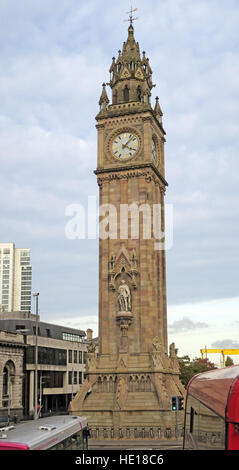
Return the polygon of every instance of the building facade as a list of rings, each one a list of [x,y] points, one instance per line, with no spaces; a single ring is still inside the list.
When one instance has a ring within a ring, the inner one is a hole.
[[[94,345],[88,350],[87,378],[70,406],[71,413],[87,416],[93,435],[100,438],[145,437],[175,435],[175,416],[171,410],[171,395],[184,395],[185,391],[179,379],[179,368],[176,349],[173,342],[168,351],[167,328],[166,272],[165,249],[161,239],[164,235],[164,199],[166,187],[164,157],[165,133],[162,122],[162,112],[157,97],[155,107],[151,107],[152,71],[149,61],[144,52],[140,54],[139,44],[135,41],[132,20],[128,30],[128,37],[117,59],[113,58],[110,70],[110,85],[112,92],[112,105],[107,95],[105,83],[99,101],[100,111],[96,117],[98,136],[98,164],[95,172],[99,186],[100,214],[109,211],[104,223],[109,226],[109,233],[100,233],[99,248],[99,355],[95,356]],[[151,233],[155,216],[162,234]]]
[[[43,322],[38,318],[37,326],[38,330],[37,340],[38,352],[37,371],[38,369],[38,405],[41,409],[41,415],[67,411],[69,403],[73,398],[84,380],[85,366],[87,359],[87,347],[89,343],[85,331]],[[36,367],[35,358],[36,332],[36,316],[22,312],[14,312],[12,313],[5,313],[0,315],[0,329],[5,330],[5,334],[19,338],[23,337],[25,350],[23,358],[22,356],[24,379],[22,384],[23,390],[23,400],[22,407],[24,416],[33,415],[34,411],[34,380]],[[91,338],[91,330],[87,330],[88,338]],[[0,373],[3,373],[4,364],[2,362],[2,369]]]
[[[0,424],[5,418],[5,422],[14,418],[13,416],[22,417],[23,413],[23,394],[24,372],[24,361],[25,347],[23,335],[12,332],[2,331],[0,325]]]
[[[32,272],[32,267],[30,263],[30,249],[16,249],[14,243],[0,243],[0,312],[24,311],[29,312],[31,311]]]

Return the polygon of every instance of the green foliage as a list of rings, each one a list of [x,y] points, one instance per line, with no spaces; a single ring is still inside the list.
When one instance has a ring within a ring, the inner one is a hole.
[[[211,362],[208,359],[196,358],[192,360],[187,356],[183,356],[185,357],[179,358],[180,370],[180,379],[185,388],[187,387],[188,383],[193,376],[199,373],[214,369],[216,369],[216,365]]]
[[[225,365],[226,367],[234,365],[234,363],[231,357],[229,356],[227,356],[225,363]]]

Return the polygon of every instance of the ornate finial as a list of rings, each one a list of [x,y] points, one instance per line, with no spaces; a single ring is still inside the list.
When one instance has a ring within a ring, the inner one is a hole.
[[[154,112],[159,122],[162,124],[162,118],[163,114],[161,108],[159,104],[159,99],[157,95],[156,97],[156,102],[154,110]]]
[[[103,83],[102,86],[103,87],[101,95],[99,102],[99,104],[101,108],[101,110],[106,110],[107,108],[107,104],[108,106],[109,101],[105,87],[106,87],[106,83]]]
[[[130,26],[133,26],[133,21],[138,20],[138,16],[137,18],[133,18],[133,12],[137,11],[138,10],[137,8],[133,9],[132,10],[132,6],[131,5],[131,10],[129,12],[125,12],[130,15],[129,18],[129,19],[123,21],[128,21],[130,22]]]

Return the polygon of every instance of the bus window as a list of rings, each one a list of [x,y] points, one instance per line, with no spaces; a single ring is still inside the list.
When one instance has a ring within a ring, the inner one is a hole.
[[[200,403],[199,431],[198,440],[199,445],[201,449],[209,450],[218,449],[225,449],[225,423],[224,419],[208,408],[204,404]]]
[[[73,436],[72,437],[72,443],[71,448],[72,450],[76,450],[83,449],[83,432],[81,431],[79,432]]]
[[[88,449],[88,439],[90,436],[90,432],[88,426],[87,428],[83,430],[83,449],[86,450]]]
[[[194,423],[194,417],[195,411],[191,406],[190,415],[190,431],[191,435],[193,433]]]
[[[198,433],[198,426],[199,406],[199,402],[195,398],[190,395],[188,395],[186,407],[186,413],[185,434],[185,440],[186,438],[185,444],[186,444],[185,448],[192,449],[197,449]]]
[[[83,431],[81,430],[76,434],[72,436],[68,437],[58,444],[51,448],[51,450],[81,450],[89,448],[87,447],[83,447]]]
[[[189,394],[187,399],[185,429],[185,435],[184,448],[187,449],[216,450],[225,448],[225,423],[222,417],[221,417],[207,407]]]

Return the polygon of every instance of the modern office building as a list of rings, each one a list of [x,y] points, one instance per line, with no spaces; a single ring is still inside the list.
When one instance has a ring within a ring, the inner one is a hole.
[[[14,243],[0,243],[0,312],[6,312],[21,311],[30,312],[31,310],[32,271],[32,268],[30,262],[30,249],[23,249],[15,248]]]
[[[84,380],[87,357],[87,348],[91,340],[91,334],[92,330],[87,330],[87,337],[85,331],[77,329],[49,323],[41,322],[38,316],[37,328],[38,336],[37,340],[38,348],[38,361],[37,365],[38,373],[38,404],[41,406],[42,414],[52,413],[67,412],[69,403],[76,394]],[[0,333],[2,329],[2,334],[8,334],[12,333],[14,338],[17,332],[20,340],[23,334],[25,339],[24,344],[25,349],[23,364],[23,387],[22,394],[23,398],[22,409],[23,416],[33,415],[34,409],[34,380],[36,367],[35,362],[36,332],[36,316],[25,312],[0,313]],[[0,376],[4,374],[5,361],[0,362]],[[4,412],[5,403],[1,403],[1,388],[0,391],[0,413],[2,407]],[[17,348],[14,344],[14,350]]]

